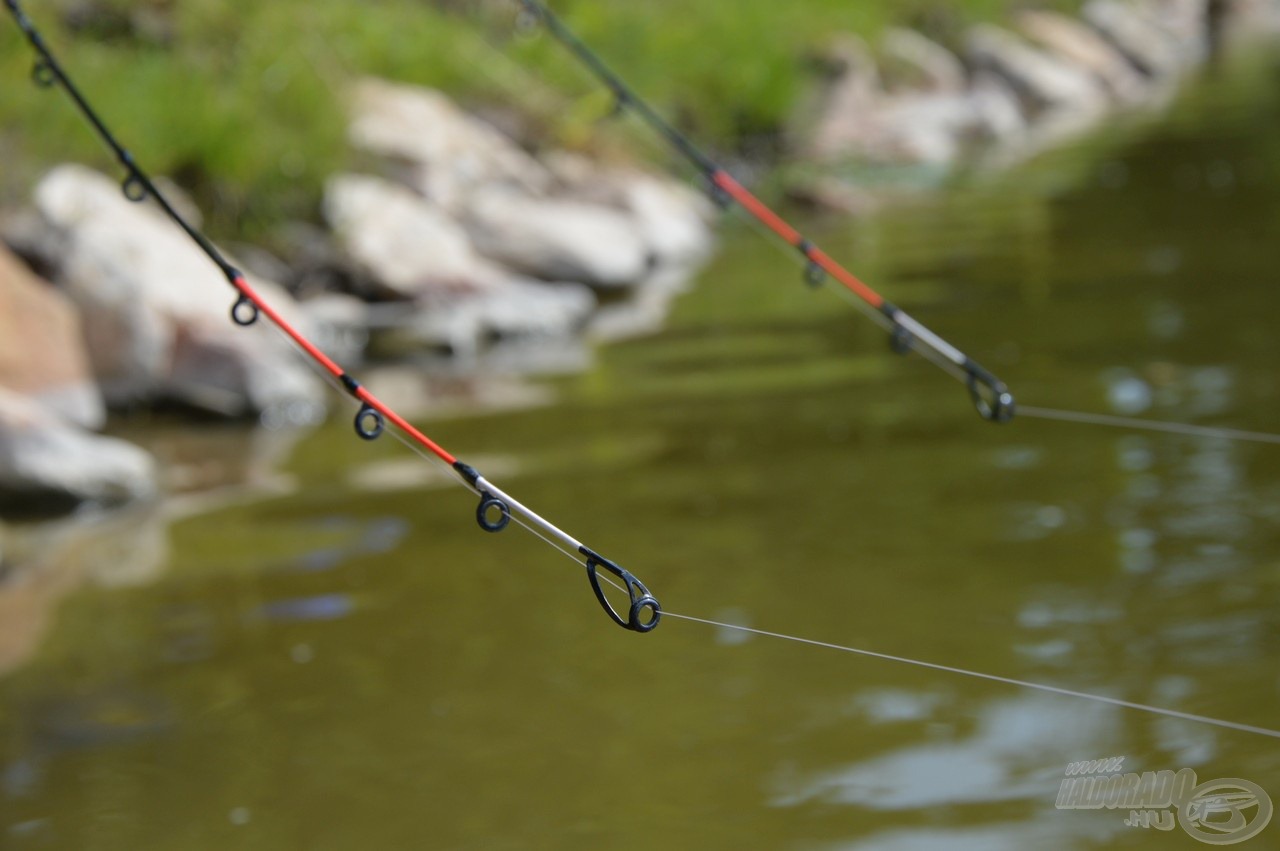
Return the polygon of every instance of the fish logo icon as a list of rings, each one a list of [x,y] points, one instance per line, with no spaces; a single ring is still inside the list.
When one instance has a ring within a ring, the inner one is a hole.
[[[1247,780],[1227,778],[1207,782],[1196,787],[1188,798],[1179,806],[1178,821],[1186,832],[1201,842],[1212,845],[1229,845],[1243,842],[1259,834],[1269,823],[1273,814],[1273,803],[1268,795],[1260,786]]]

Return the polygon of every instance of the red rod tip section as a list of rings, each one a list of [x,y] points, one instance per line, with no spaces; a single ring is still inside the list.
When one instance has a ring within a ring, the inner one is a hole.
[[[799,248],[805,240],[800,233],[744,187],[723,169],[719,169],[711,176],[714,184],[737,202],[742,208],[789,244]],[[806,253],[810,260],[875,309],[880,309],[885,302],[882,297],[823,251],[815,246]]]

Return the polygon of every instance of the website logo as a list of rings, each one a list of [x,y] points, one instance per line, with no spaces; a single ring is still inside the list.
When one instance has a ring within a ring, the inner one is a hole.
[[[1196,772],[1189,769],[1121,773],[1125,757],[1110,758],[1072,763],[1067,766],[1055,806],[1061,810],[1117,809],[1129,811],[1122,823],[1132,828],[1171,831],[1177,825],[1201,843],[1221,846],[1241,843],[1258,835],[1271,822],[1274,804],[1266,791],[1249,780],[1226,778],[1199,783]]]

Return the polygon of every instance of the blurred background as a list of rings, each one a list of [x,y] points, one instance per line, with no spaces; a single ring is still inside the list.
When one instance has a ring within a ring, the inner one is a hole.
[[[233,291],[155,206],[124,200],[119,167],[61,91],[31,84],[32,52],[8,20],[0,35],[0,629],[0,846],[7,848],[598,848],[977,849],[1165,847],[1191,838],[1124,826],[1125,811],[1059,811],[1054,804],[1068,762],[1124,755],[1126,771],[1194,768],[1202,781],[1239,776],[1280,797],[1280,749],[1269,740],[669,618],[644,637],[619,630],[601,614],[579,567],[519,529],[480,535],[471,498],[445,469],[392,440],[358,441],[349,398],[332,391],[276,331],[228,323]],[[511,3],[30,3],[26,10],[91,103],[170,196],[292,321],[428,434],[557,525],[636,573],[670,611],[1269,727],[1280,703],[1280,454],[1268,444],[1024,419],[996,427],[977,418],[962,387],[920,358],[893,355],[882,332],[736,214],[717,211],[695,176]],[[1272,433],[1280,419],[1272,261],[1280,177],[1280,7],[1270,1],[557,3],[554,10],[665,115],[872,286],[997,373],[1026,404]]]

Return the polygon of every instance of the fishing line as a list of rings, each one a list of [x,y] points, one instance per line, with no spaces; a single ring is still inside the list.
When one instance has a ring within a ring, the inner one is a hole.
[[[555,539],[561,551],[575,550],[574,560],[584,567],[595,596],[606,614],[620,626],[641,633],[653,630],[661,620],[661,605],[640,580],[616,563],[583,544],[486,479],[479,471],[457,458],[374,395],[275,310],[201,232],[187,221],[172,205],[130,153],[112,133],[62,67],[31,20],[23,12],[17,0],[3,1],[37,55],[31,76],[43,88],[57,86],[63,89],[126,171],[121,187],[126,199],[139,203],[151,198],[219,269],[237,295],[230,312],[232,321],[239,326],[252,326],[263,316],[305,354],[309,362],[361,404],[352,425],[360,439],[373,440],[385,433],[388,422],[396,428],[390,432],[449,466],[455,477],[481,497],[475,515],[477,523],[485,532],[501,532],[514,518],[539,537]],[[602,570],[622,583],[629,603],[620,613],[606,597],[601,586]]]
[[[1254,431],[1166,422],[1141,418],[1080,412],[1023,405],[1018,408],[1018,415],[1047,420],[1170,433],[1198,437],[1215,438],[1238,441],[1280,444],[1280,435]]]
[[[1280,739],[1280,731],[1202,715],[1029,681],[991,674],[905,657],[719,621],[663,610],[663,617],[676,619],[749,634],[903,664],[1068,697],[1076,698],[1176,719],[1189,721],[1257,735]]]
[[[630,110],[699,171],[712,198],[722,207],[736,205],[796,251],[805,262],[805,281],[816,287],[829,277],[859,299],[865,307],[888,323],[892,348],[902,355],[910,350],[929,351],[937,358],[950,364],[968,389],[972,403],[985,420],[1002,423],[1014,417],[1015,400],[1005,384],[992,373],[879,294],[754,195],[643,100],[540,0],[518,0],[529,19],[539,21],[557,42],[564,46],[613,96],[618,110]]]

